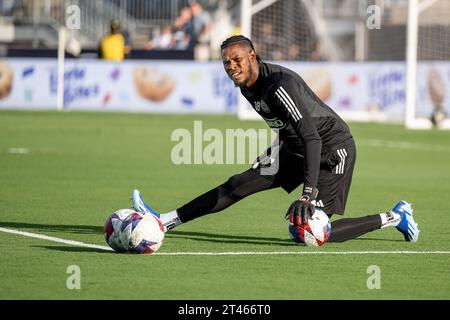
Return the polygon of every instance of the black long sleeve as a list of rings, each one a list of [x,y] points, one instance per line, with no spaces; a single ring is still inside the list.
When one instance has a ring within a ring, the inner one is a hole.
[[[309,110],[304,104],[298,91],[294,85],[296,83],[288,78],[282,79],[274,84],[271,91],[272,105],[281,111],[281,116],[285,122],[291,125],[304,147],[304,186],[317,187],[320,165],[322,146],[322,140],[316,128]]]
[[[298,168],[304,171],[304,187],[317,187],[320,165],[323,156],[333,147],[352,137],[349,129],[345,122],[327,105],[319,99],[300,76],[292,70],[278,65],[260,62],[260,73],[258,78],[251,88],[242,87],[241,92],[270,127],[278,132],[280,138],[287,147],[304,156],[304,168]]]

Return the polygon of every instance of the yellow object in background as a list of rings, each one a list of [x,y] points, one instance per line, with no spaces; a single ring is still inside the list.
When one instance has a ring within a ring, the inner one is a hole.
[[[125,56],[125,40],[122,34],[117,33],[115,34],[110,34],[104,37],[101,42],[101,46],[102,58],[106,60],[110,60],[119,61],[123,60]]]

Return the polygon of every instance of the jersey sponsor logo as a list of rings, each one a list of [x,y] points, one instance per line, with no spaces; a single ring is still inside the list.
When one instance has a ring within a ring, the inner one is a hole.
[[[264,121],[265,120],[269,127],[273,128],[274,129],[283,129],[286,125],[283,121],[277,118],[268,119],[263,117]]]

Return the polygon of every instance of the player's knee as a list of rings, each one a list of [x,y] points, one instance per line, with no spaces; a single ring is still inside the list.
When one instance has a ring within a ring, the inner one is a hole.
[[[221,186],[229,193],[232,192],[238,185],[238,180],[236,176],[235,175],[231,177]]]
[[[246,195],[243,193],[244,189],[245,188],[242,188],[244,182],[242,178],[239,174],[238,174],[229,178],[222,186],[223,191],[225,195],[235,201],[242,199]]]
[[[233,190],[240,186],[242,183],[242,179],[239,174],[237,174],[232,176],[226,181],[225,185],[229,190]]]

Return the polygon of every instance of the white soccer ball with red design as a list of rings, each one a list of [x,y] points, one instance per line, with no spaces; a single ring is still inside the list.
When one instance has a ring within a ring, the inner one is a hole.
[[[122,209],[113,213],[112,215],[107,221],[105,225],[105,238],[110,247],[117,251],[122,252],[126,251],[134,253],[143,253],[150,254],[156,252],[160,247],[164,239],[164,227],[158,218],[150,214],[143,215],[143,214],[131,209]]]
[[[123,239],[122,234],[120,227],[124,219],[130,215],[135,210],[125,209],[115,211],[111,216],[109,216],[105,223],[104,228],[104,236],[106,241],[110,247],[114,250],[118,252],[128,252],[128,243],[126,239]]]
[[[289,225],[288,229],[290,237],[295,243],[299,245],[314,246],[320,246],[327,242],[331,232],[331,224],[328,216],[319,208],[315,208],[315,211],[312,217],[308,218],[308,224],[294,225],[292,215],[289,216]]]

